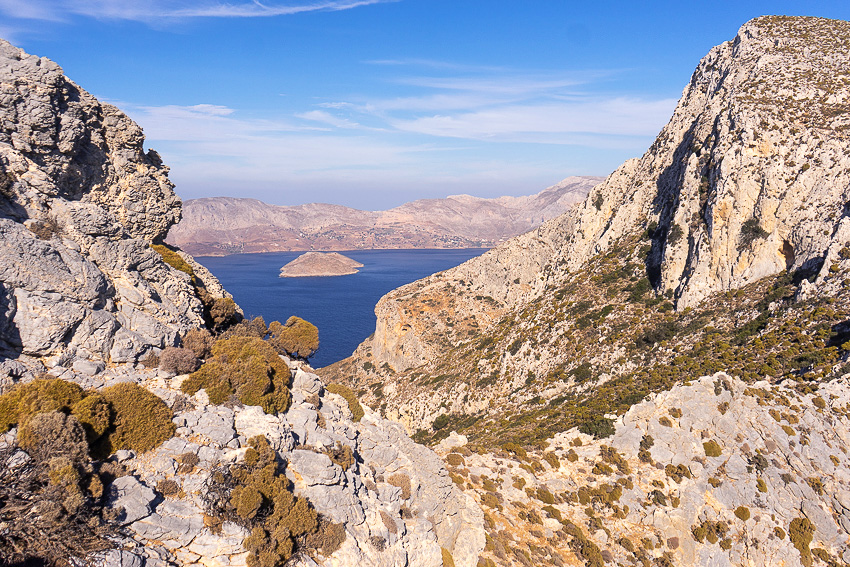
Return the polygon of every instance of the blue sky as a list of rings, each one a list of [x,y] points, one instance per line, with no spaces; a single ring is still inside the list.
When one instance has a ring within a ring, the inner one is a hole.
[[[850,2],[716,1],[710,3],[534,0],[269,0],[265,2],[183,0],[0,0],[0,35],[31,53],[53,58],[83,88],[123,109],[145,129],[148,145],[161,153],[182,198],[223,195],[252,197],[278,204],[329,202],[368,209],[391,207],[412,199],[466,193],[486,197],[532,194],[571,174],[607,175],[627,158],[641,155],[667,120],[699,60],[712,46],[732,38],[742,23],[761,14],[803,14],[850,20]]]

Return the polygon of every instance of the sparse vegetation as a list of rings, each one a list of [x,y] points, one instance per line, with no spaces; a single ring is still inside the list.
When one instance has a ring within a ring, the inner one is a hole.
[[[342,396],[346,401],[352,414],[352,421],[359,422],[365,414],[356,395],[351,389],[344,385],[336,383],[326,385],[326,389],[328,392]]]
[[[306,360],[314,354],[319,348],[319,335],[318,330],[315,326],[301,318],[292,315],[283,326],[278,322],[272,322],[268,328],[271,335],[269,342],[280,354],[287,354],[295,358]]]
[[[277,462],[275,452],[263,436],[251,438],[243,462],[215,469],[207,482],[203,495],[207,514],[212,517],[237,523],[250,530],[250,535],[242,544],[249,553],[247,562],[250,567],[280,567],[298,551],[307,547],[308,543],[325,554],[330,554],[340,546],[345,537],[345,532],[326,523],[322,525],[316,512],[307,500],[294,495],[290,484]],[[318,534],[321,526],[324,533]]]
[[[266,413],[284,412],[288,409],[291,397],[289,390],[291,375],[289,368],[280,358],[272,346],[261,338],[248,336],[234,336],[217,342],[212,349],[212,356],[201,367],[184,381],[181,388],[185,393],[191,395],[204,388],[212,404],[222,404],[233,396],[245,405],[261,406]]]

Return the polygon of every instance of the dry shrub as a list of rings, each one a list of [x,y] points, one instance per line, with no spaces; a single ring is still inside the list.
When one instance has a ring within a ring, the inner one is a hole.
[[[175,373],[179,375],[191,373],[198,369],[200,362],[192,350],[187,348],[167,347],[161,352],[159,368],[167,372]]]
[[[172,496],[178,494],[180,491],[180,486],[175,480],[171,479],[163,479],[158,482],[156,486],[156,490],[164,496]]]
[[[76,417],[58,411],[36,414],[20,427],[18,434],[18,444],[27,451],[29,455],[38,461],[45,462],[52,458],[67,458],[73,463],[80,463],[88,461],[88,445],[83,427]]]
[[[381,510],[380,513],[381,518],[384,525],[387,529],[389,533],[394,534],[398,534],[398,527],[395,521],[390,514],[383,510]]]
[[[191,473],[196,465],[200,462],[200,460],[197,454],[191,452],[187,452],[178,456],[176,460],[179,464],[177,472],[181,474]]]
[[[191,395],[204,388],[212,404],[222,404],[235,394],[244,405],[261,406],[266,413],[272,414],[287,411],[291,400],[289,386],[291,375],[289,368],[267,342],[257,337],[234,336],[230,338],[217,341],[212,350],[212,357],[208,360],[181,385],[182,390]]]
[[[442,563],[443,567],[455,567],[455,563],[453,557],[451,553],[447,548],[441,547]]]
[[[453,466],[461,466],[465,465],[465,460],[463,456],[457,453],[449,453],[446,457],[446,461],[448,465]]]
[[[109,454],[121,449],[129,449],[139,452],[145,452],[158,446],[166,440],[172,437],[176,428],[172,421],[173,416],[171,411],[162,399],[146,389],[134,383],[121,383],[103,389],[101,393],[111,406],[114,413],[114,422],[112,428],[98,441],[100,454]]]
[[[341,547],[347,536],[345,529],[343,525],[334,523],[323,517],[319,517],[319,528],[314,532],[305,536],[304,541],[304,547],[308,549],[315,549],[322,555],[327,557],[331,555]]]
[[[241,317],[238,312],[235,302],[230,298],[215,298],[209,308],[209,317],[214,331],[222,330],[230,325],[235,324]]]
[[[406,500],[411,497],[411,484],[409,476],[403,473],[397,473],[390,476],[387,480],[388,483],[401,489],[402,493],[402,498]]]
[[[341,537],[338,529],[323,524],[331,537],[319,535],[314,538],[309,537],[316,534],[321,526],[316,512],[306,499],[294,496],[290,483],[278,465],[275,452],[264,437],[259,436],[249,439],[249,448],[243,462],[215,470],[208,480],[204,494],[207,514],[213,517],[235,522],[251,530],[251,535],[242,542],[249,555],[247,561],[249,567],[277,567],[282,565],[301,547],[309,541],[329,549],[344,538],[344,530]]]
[[[29,224],[28,228],[36,237],[42,240],[49,240],[62,233],[62,228],[57,219],[54,215],[48,215],[43,219],[37,220]]]
[[[355,459],[353,451],[351,447],[347,445],[344,445],[337,441],[334,447],[329,447],[325,448],[324,453],[328,455],[333,462],[338,465],[344,470],[348,470],[354,463]]]
[[[182,346],[191,351],[199,359],[205,359],[210,356],[215,341],[210,332],[205,329],[193,329],[188,331],[182,339]]]
[[[149,369],[158,368],[160,360],[159,361],[159,356],[157,356],[154,352],[150,352],[140,361],[142,365]]]
[[[346,386],[337,383],[327,384],[325,388],[328,392],[342,396],[347,402],[352,415],[352,421],[359,422],[365,414],[363,409],[359,402],[358,398],[352,390]]]
[[[269,329],[271,336],[270,342],[279,353],[305,360],[314,354],[319,348],[319,336],[317,327],[299,317],[291,316],[283,326],[276,320],[270,324]]]

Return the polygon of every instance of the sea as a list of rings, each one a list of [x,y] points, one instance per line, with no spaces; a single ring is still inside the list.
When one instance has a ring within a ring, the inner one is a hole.
[[[195,257],[198,261],[208,268],[232,295],[248,317],[262,316],[267,324],[275,320],[283,322],[294,315],[310,321],[319,328],[320,347],[309,363],[316,369],[349,357],[360,343],[374,333],[376,321],[374,308],[380,297],[400,286],[458,265],[485,252],[486,248],[465,249],[371,250],[340,251],[346,256],[363,264],[358,273],[344,276],[285,278],[279,277],[280,268],[304,252],[284,252],[230,255],[222,257]]]

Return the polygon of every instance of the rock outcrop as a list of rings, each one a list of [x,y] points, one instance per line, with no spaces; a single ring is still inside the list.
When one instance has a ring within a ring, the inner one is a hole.
[[[437,450],[447,460],[452,477],[482,502],[490,520],[487,527],[491,543],[485,557],[498,565],[647,564],[686,565],[812,565],[815,559],[837,565],[850,563],[850,462],[845,452],[850,434],[850,383],[847,376],[823,386],[816,395],[798,393],[793,382],[779,387],[762,382],[749,385],[720,372],[672,389],[637,405],[616,421],[614,435],[601,441],[573,430],[550,437],[546,451],[525,451],[512,446],[500,452],[471,452],[462,439],[449,439]]]
[[[452,482],[442,462],[432,451],[411,441],[399,426],[370,412],[354,423],[347,400],[325,391],[317,376],[289,361],[293,374],[293,403],[286,413],[268,416],[258,407],[210,405],[203,390],[189,399],[178,390],[182,379],[146,371],[132,377],[175,407],[176,435],[156,449],[144,454],[120,450],[115,457],[127,472],[108,487],[108,501],[128,535],[121,546],[101,555],[102,566],[137,564],[144,560],[148,566],[182,565],[245,566],[248,554],[242,543],[249,534],[245,528],[226,522],[216,531],[204,522],[206,485],[212,472],[219,466],[243,460],[249,438],[265,435],[283,463],[296,495],[306,497],[320,514],[344,526],[346,536],[340,548],[328,557],[315,557],[324,566],[368,565],[377,567],[402,565],[439,567],[442,563],[441,547],[450,552],[457,567],[474,567],[485,544],[482,509]],[[354,460],[341,466],[330,459],[329,451],[342,446],[351,449]],[[98,387],[129,379],[108,370],[96,379]],[[315,566],[316,562],[305,555],[292,565]],[[93,384],[88,377],[68,373],[64,378]]]
[[[314,204],[287,207],[271,205],[252,199],[222,197],[188,200],[184,205],[184,219],[169,232],[168,241],[193,254],[219,256],[224,254],[300,250],[327,250],[492,247],[561,214],[583,199],[602,178],[584,176],[567,178],[535,195],[486,199],[463,195],[450,196],[444,199],[417,200],[385,211],[364,211],[336,205]]]
[[[280,277],[322,277],[348,275],[357,273],[363,264],[341,254],[333,252],[326,253],[320,252],[306,252],[282,267],[280,273]]]
[[[628,161],[591,192],[586,200],[569,212],[458,267],[397,289],[379,300],[375,335],[362,344],[349,363],[328,370],[327,376],[348,377],[358,389],[379,380],[387,382],[388,400],[366,398],[369,403],[387,403],[387,411],[414,431],[427,428],[445,409],[444,399],[467,401],[452,406],[450,413],[495,415],[505,410],[504,396],[513,397],[512,409],[537,396],[545,399],[616,378],[626,379],[650,361],[672,361],[678,349],[691,348],[701,335],[697,332],[646,360],[635,346],[648,347],[700,329],[687,324],[712,319],[713,326],[731,332],[764,309],[756,296],[743,293],[769,278],[795,272],[800,294],[817,297],[833,294],[826,281],[841,279],[845,246],[850,240],[846,203],[850,200],[850,87],[846,82],[850,23],[816,18],[761,17],[745,24],[734,39],[715,48],[700,62],[670,121],[642,158]],[[444,376],[434,389],[417,388],[410,383],[422,375]],[[818,273],[815,283],[800,283],[803,274]],[[583,349],[588,342],[606,344],[606,349]]]
[[[163,239],[170,227],[180,219],[181,204],[156,151],[143,152],[143,131],[116,107],[101,103],[64,76],[61,68],[51,61],[28,54],[0,40],[0,314],[0,344],[5,354],[43,358],[49,365],[73,363],[75,359],[130,363],[146,353],[174,344],[181,333],[204,324],[203,308],[188,275],[171,268],[148,244]],[[227,293],[216,289],[216,280],[207,272],[199,275],[219,297]]]

